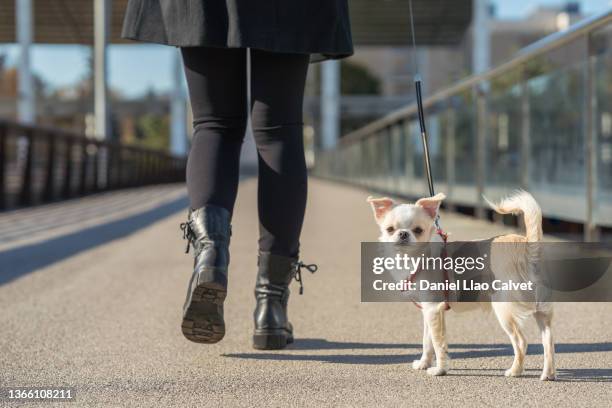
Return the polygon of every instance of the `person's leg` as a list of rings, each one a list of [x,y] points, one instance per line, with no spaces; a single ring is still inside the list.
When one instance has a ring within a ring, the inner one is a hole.
[[[246,49],[228,49],[197,47],[181,48],[193,114],[194,132],[188,159],[186,176],[191,208],[196,209],[206,205],[214,205],[222,207],[232,212],[237,192],[239,177],[239,157],[246,129],[247,117]]]
[[[287,318],[288,286],[297,272],[300,234],[306,205],[307,179],[303,145],[302,103],[306,75],[309,59],[307,55],[291,54],[280,54],[251,50],[252,127],[259,158],[258,204],[260,227],[258,270],[255,292],[257,303],[254,315],[255,325],[253,344],[256,349],[281,349],[293,341],[293,329]]]
[[[303,145],[303,117],[302,113],[304,89],[309,60],[309,56],[301,54],[281,54],[255,50],[251,50],[251,66],[252,128],[257,147],[259,159],[258,206],[260,225],[260,234],[259,247],[260,251],[288,257],[297,257],[299,250],[299,239],[305,211],[307,190],[307,175]]]
[[[189,243],[187,248],[193,247],[194,257],[194,270],[191,278],[183,311],[182,332],[188,340],[203,343],[215,343],[223,338],[225,331],[223,304],[227,291],[229,257],[230,225],[239,179],[239,157],[247,120],[246,79],[246,49],[217,49],[197,47],[182,49],[184,64],[191,100],[194,122],[194,135],[187,166],[187,184],[190,200],[190,209],[187,223],[180,224]]]

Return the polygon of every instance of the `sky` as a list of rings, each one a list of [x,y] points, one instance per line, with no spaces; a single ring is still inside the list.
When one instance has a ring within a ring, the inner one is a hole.
[[[119,90],[127,97],[137,97],[151,90],[158,92],[168,92],[172,83],[173,58],[178,52],[176,48],[157,45],[113,45],[109,51],[109,84],[112,89]],[[84,46],[66,45],[35,45],[32,52],[32,63],[35,74],[41,77],[53,89],[72,85],[87,74],[87,67],[90,49]],[[505,19],[519,19],[525,16],[538,6],[565,4],[564,0],[492,0],[495,6],[497,17]],[[600,12],[612,6],[612,0],[579,0],[582,13],[589,14]],[[16,64],[18,49],[13,45],[0,45],[0,55],[8,53],[8,65]]]
[[[567,3],[566,1],[556,0],[493,0],[492,2],[495,6],[497,16],[501,18],[520,18],[530,14],[533,9],[539,6],[554,6]],[[612,6],[612,0],[581,0],[577,2],[580,3],[581,11],[585,14],[591,14],[603,11],[607,8]]]
[[[173,58],[178,52],[177,48],[158,45],[114,45],[109,48],[109,60],[108,71],[110,88],[118,90],[127,97],[137,97],[151,90],[158,92],[166,92],[170,89],[172,82],[172,66]],[[88,74],[88,63],[91,53],[90,47],[71,45],[34,45],[32,52],[32,65],[34,73],[42,78],[53,89],[73,85]],[[17,46],[0,46],[0,55],[8,53],[8,65],[16,64],[18,54]]]

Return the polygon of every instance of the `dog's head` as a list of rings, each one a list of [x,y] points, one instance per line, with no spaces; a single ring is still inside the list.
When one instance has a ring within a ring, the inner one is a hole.
[[[375,219],[380,229],[381,233],[378,241],[382,242],[404,243],[423,242],[430,242],[435,232],[435,228],[434,221],[437,216],[441,202],[445,199],[445,195],[440,193],[432,197],[421,198],[414,204],[400,204],[389,198],[377,198],[369,197],[367,201],[371,204]]]

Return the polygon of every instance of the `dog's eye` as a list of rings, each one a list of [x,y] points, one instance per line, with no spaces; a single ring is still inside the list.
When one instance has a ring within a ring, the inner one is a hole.
[[[391,226],[390,226],[385,230],[390,234],[392,234],[395,230],[395,228]]]
[[[420,227],[417,227],[413,229],[413,233],[417,235],[421,234],[423,231],[424,230]]]

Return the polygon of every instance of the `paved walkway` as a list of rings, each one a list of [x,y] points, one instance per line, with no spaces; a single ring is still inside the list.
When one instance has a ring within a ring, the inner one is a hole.
[[[418,357],[422,330],[419,312],[409,304],[360,304],[359,257],[360,241],[375,240],[377,232],[365,199],[369,192],[320,181],[312,181],[302,247],[303,261],[319,263],[319,272],[304,277],[305,295],[300,297],[295,290],[290,303],[290,314],[298,341],[289,349],[278,352],[259,352],[250,348],[256,253],[256,182],[249,180],[242,182],[235,214],[229,294],[226,309],[227,335],[221,343],[207,346],[187,342],[180,333],[180,313],[192,261],[184,253],[178,225],[184,218],[186,201],[181,186],[150,187],[95,196],[84,200],[0,214],[0,386],[75,386],[79,406],[320,406],[556,406],[605,406],[612,398],[612,304],[558,304],[555,328],[559,382],[538,382],[542,361],[536,324],[529,324],[528,338],[531,343],[524,378],[508,379],[502,375],[513,359],[508,341],[492,315],[473,313],[448,315],[452,371],[448,377],[433,378],[411,369],[409,363]],[[442,223],[455,239],[486,237],[500,232],[500,226],[446,213]]]

